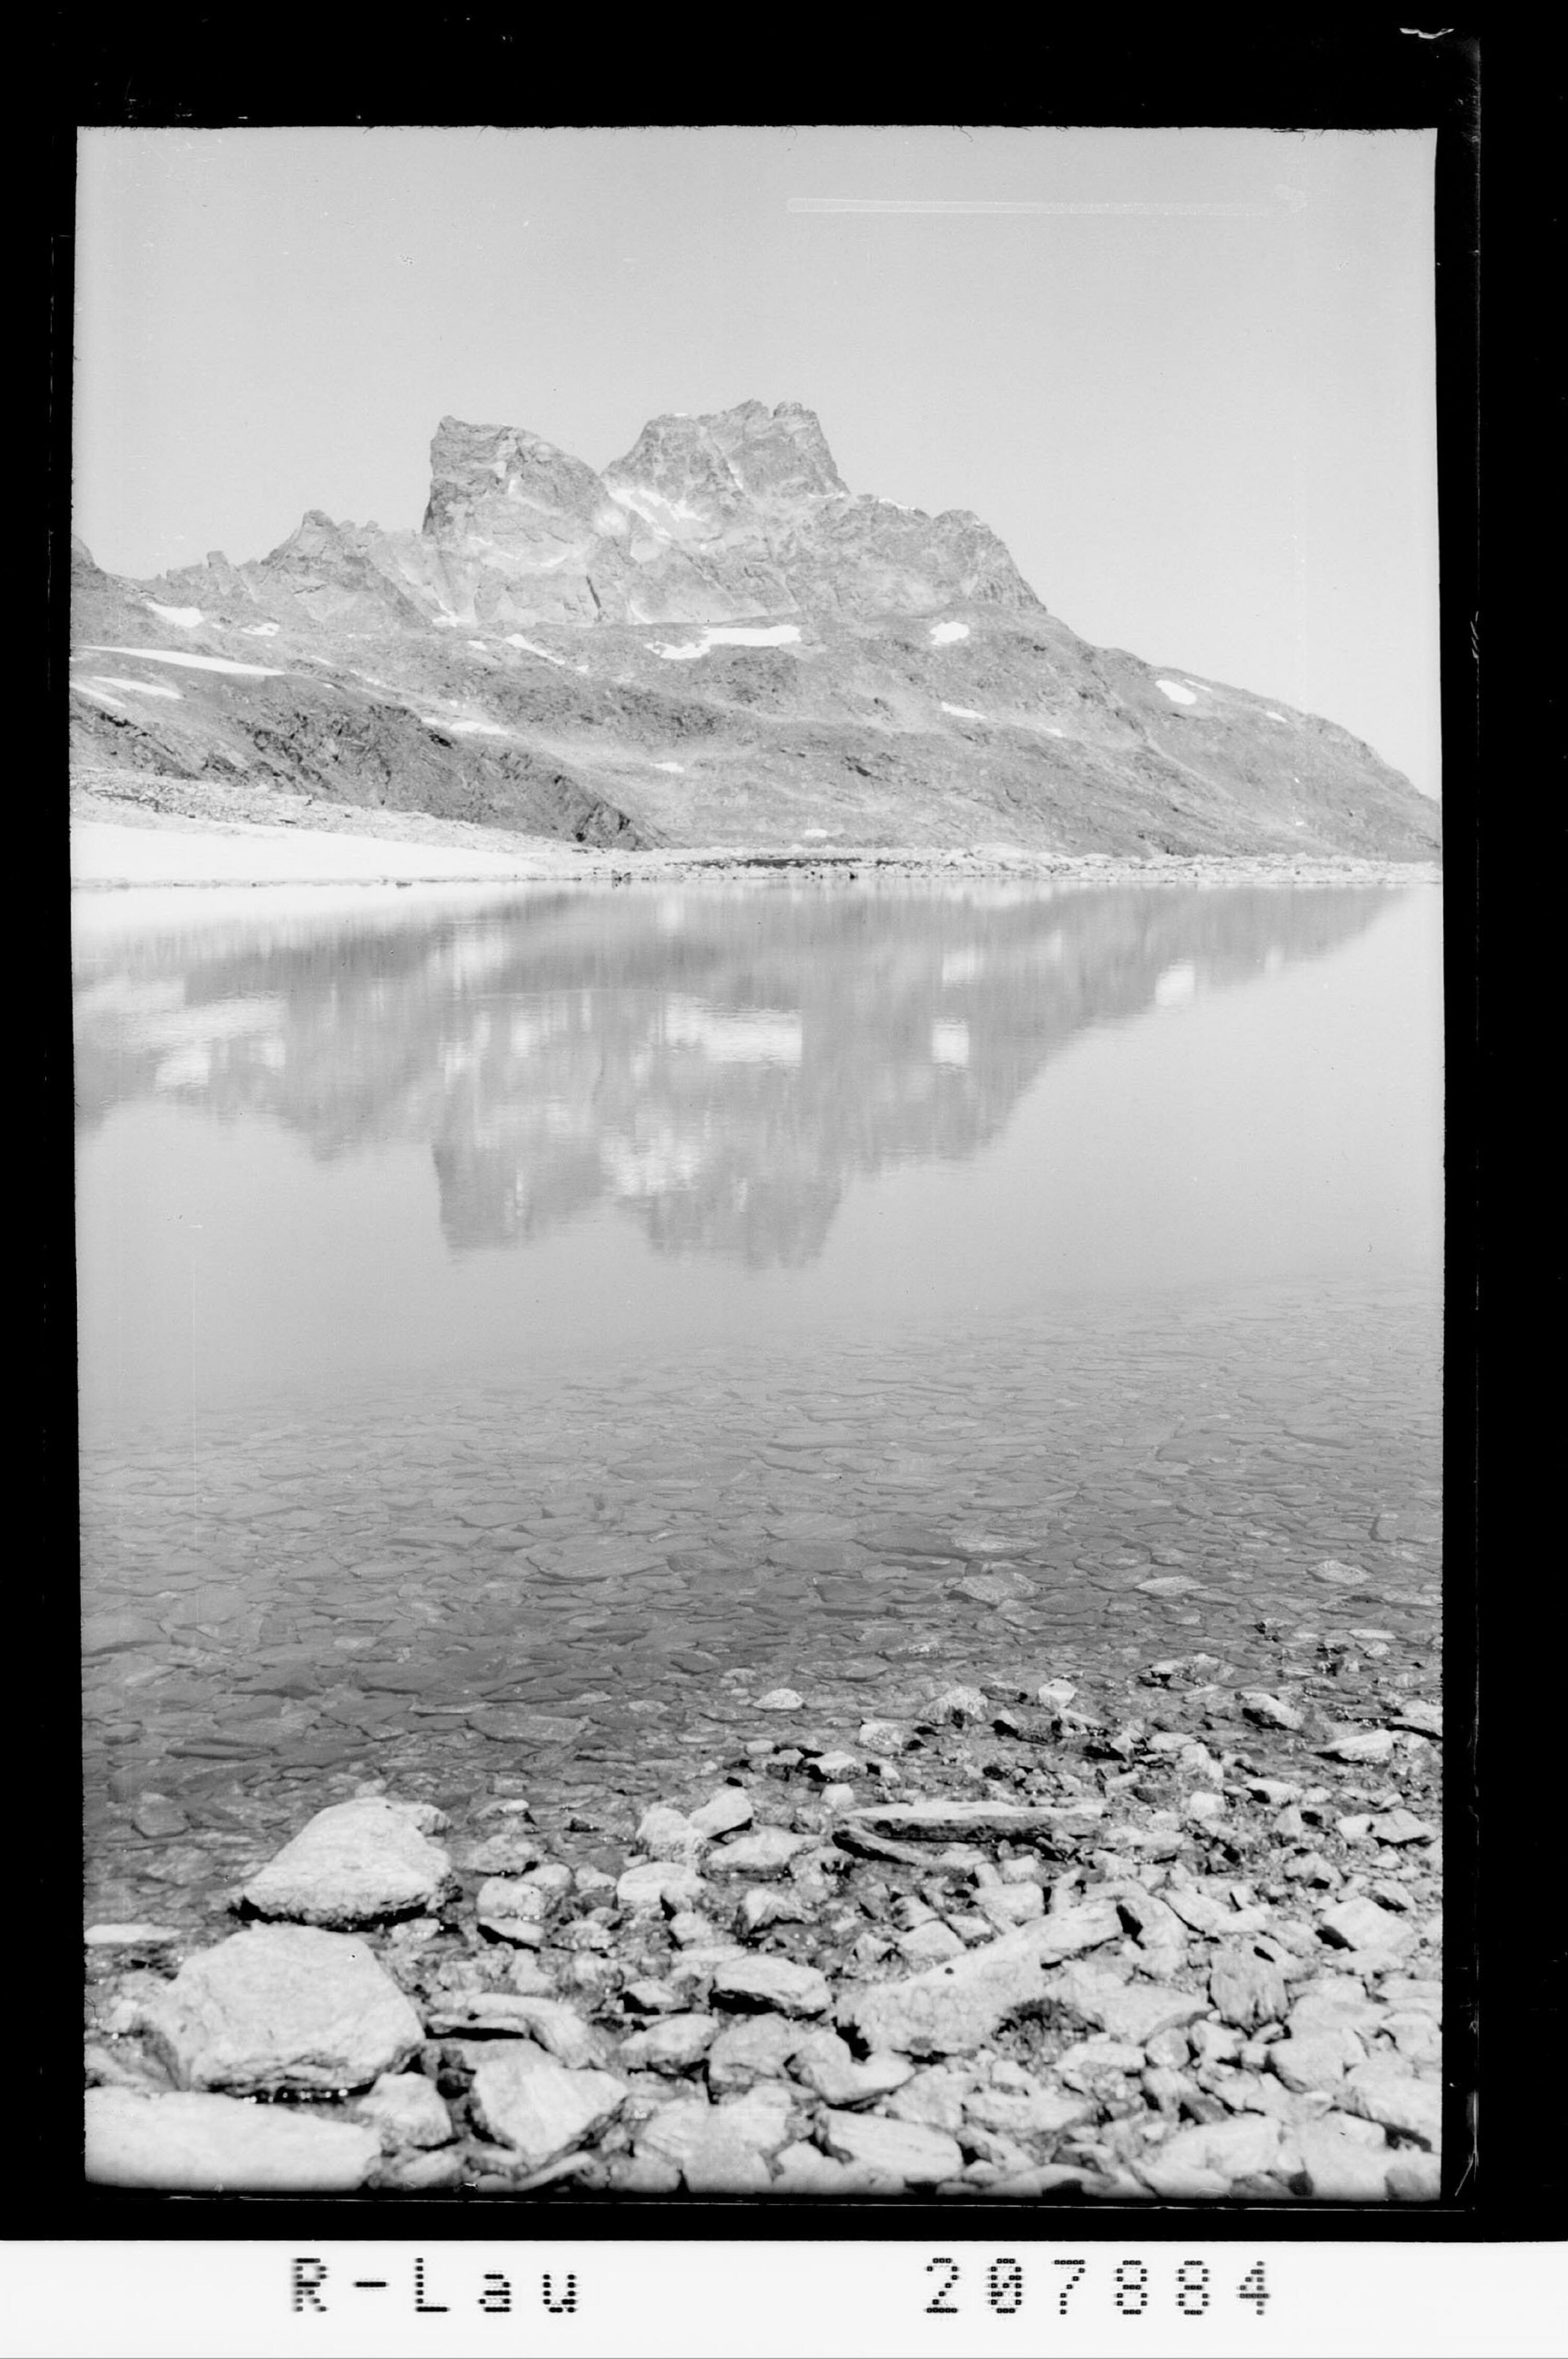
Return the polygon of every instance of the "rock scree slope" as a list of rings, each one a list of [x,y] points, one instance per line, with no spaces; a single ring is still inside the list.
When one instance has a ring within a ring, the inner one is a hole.
[[[106,776],[241,784],[287,802],[303,797],[470,821],[601,847],[1013,845],[1060,855],[1306,853],[1425,861],[1438,845],[1437,808],[1346,730],[1246,691],[1087,643],[1045,609],[989,527],[965,510],[932,516],[847,489],[812,411],[751,401],[715,415],[658,417],[602,474],[526,429],[442,419],[432,442],[430,498],[418,531],[336,521],[316,510],[269,556],[235,565],[221,553],[145,582],[106,575],[79,540],[72,545],[71,754],[103,793]]]

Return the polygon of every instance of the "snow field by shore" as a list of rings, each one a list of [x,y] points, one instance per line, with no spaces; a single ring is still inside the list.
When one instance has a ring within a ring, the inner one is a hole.
[[[76,821],[71,828],[71,880],[77,886],[123,885],[279,884],[528,878],[539,874],[536,857],[306,829],[233,822],[222,828],[187,827],[166,818],[155,826],[124,825],[99,821]]]

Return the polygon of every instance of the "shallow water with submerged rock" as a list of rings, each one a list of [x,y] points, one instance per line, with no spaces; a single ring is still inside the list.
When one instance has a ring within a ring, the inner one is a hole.
[[[675,893],[114,897],[80,933],[81,1190],[89,1923],[158,1929],[90,1947],[94,2078],[132,2095],[186,2088],[178,2051],[139,2030],[146,1984],[223,1940],[236,1891],[319,1810],[371,1787],[450,1820],[455,1877],[425,1915],[362,1930],[423,2014],[416,2068],[452,2110],[443,2141],[406,2144],[361,2178],[429,2192],[554,2171],[516,2089],[476,2083],[478,2044],[540,2050],[505,2010],[460,2035],[486,1994],[554,1992],[589,2043],[567,2071],[620,2077],[547,2185],[661,2192],[1313,2191],[1311,2129],[1343,2189],[1351,2148],[1388,2145],[1360,2191],[1431,2192],[1421,2130],[1357,2113],[1344,2076],[1419,2069],[1383,2026],[1437,1972],[1432,1714],[1438,1656],[1437,897],[1429,887],[690,888]],[[905,2081],[848,2081],[825,2049],[803,2081],[775,2038],[771,2075],[789,2104],[766,2133],[663,2109],[730,2101],[725,1958],[793,1961],[825,1976],[852,2064],[862,1985],[891,1984],[1056,1912],[1116,1905],[1088,1963],[1184,1997],[1094,2071],[1061,2060],[1106,2004],[1058,1980],[982,2047],[930,2149],[866,2124],[906,2124]],[[1306,1998],[1361,1973],[1362,2015],[1296,2085],[1220,2055],[1215,1960],[1271,1941]],[[651,1915],[620,1880],[648,1857],[650,1805],[688,1812],[727,1789],[784,1854],[714,1874],[701,1834],[675,1849],[692,1868]],[[487,1830],[524,1824],[515,1920],[481,1903]],[[969,1839],[865,1814],[913,1799],[1000,1805]],[[1377,1938],[1339,1939],[1333,1911],[1365,1903]]]

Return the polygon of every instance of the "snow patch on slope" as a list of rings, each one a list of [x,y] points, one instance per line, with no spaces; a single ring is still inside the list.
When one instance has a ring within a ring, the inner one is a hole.
[[[94,645],[86,651],[125,654],[142,659],[221,674],[251,677],[283,677],[280,669],[263,667],[214,657],[138,647]]]
[[[1157,679],[1154,684],[1173,702],[1183,705],[1190,706],[1196,703],[1197,698],[1195,692],[1181,682],[1165,679]]]
[[[110,675],[93,675],[93,680],[99,685],[181,701],[181,691],[164,684]]]
[[[183,628],[193,628],[199,626],[202,620],[201,610],[194,607],[174,607],[150,600],[143,601],[151,612],[168,623]]]
[[[940,709],[951,716],[983,722],[987,717],[975,710],[943,701]]]
[[[654,643],[655,652],[666,659],[690,660],[702,657],[718,646],[758,647],[798,644],[802,636],[800,627],[791,623],[767,626],[710,626],[703,630],[699,641],[676,645]]]
[[[950,645],[967,638],[970,636],[969,625],[958,621],[942,621],[930,626],[930,637],[933,645],[938,646]]]

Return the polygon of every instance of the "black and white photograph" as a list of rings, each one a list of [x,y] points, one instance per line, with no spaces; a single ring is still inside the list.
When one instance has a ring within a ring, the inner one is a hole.
[[[85,2181],[103,2213],[260,2239],[280,2198],[308,2205],[319,2238],[638,2236],[896,2235],[916,2207],[1005,2256],[1046,2217],[1224,2227],[1435,2215],[1466,2175],[1444,2090],[1444,947],[1433,128],[277,125],[83,126],[77,136],[69,700],[84,1857]],[[1208,2269],[1151,2244],[1144,2283],[1190,2318]],[[1224,2300],[1263,2332],[1239,2243]],[[1015,2262],[962,2294],[1007,2315]],[[913,2320],[946,2314],[922,2246]]]

